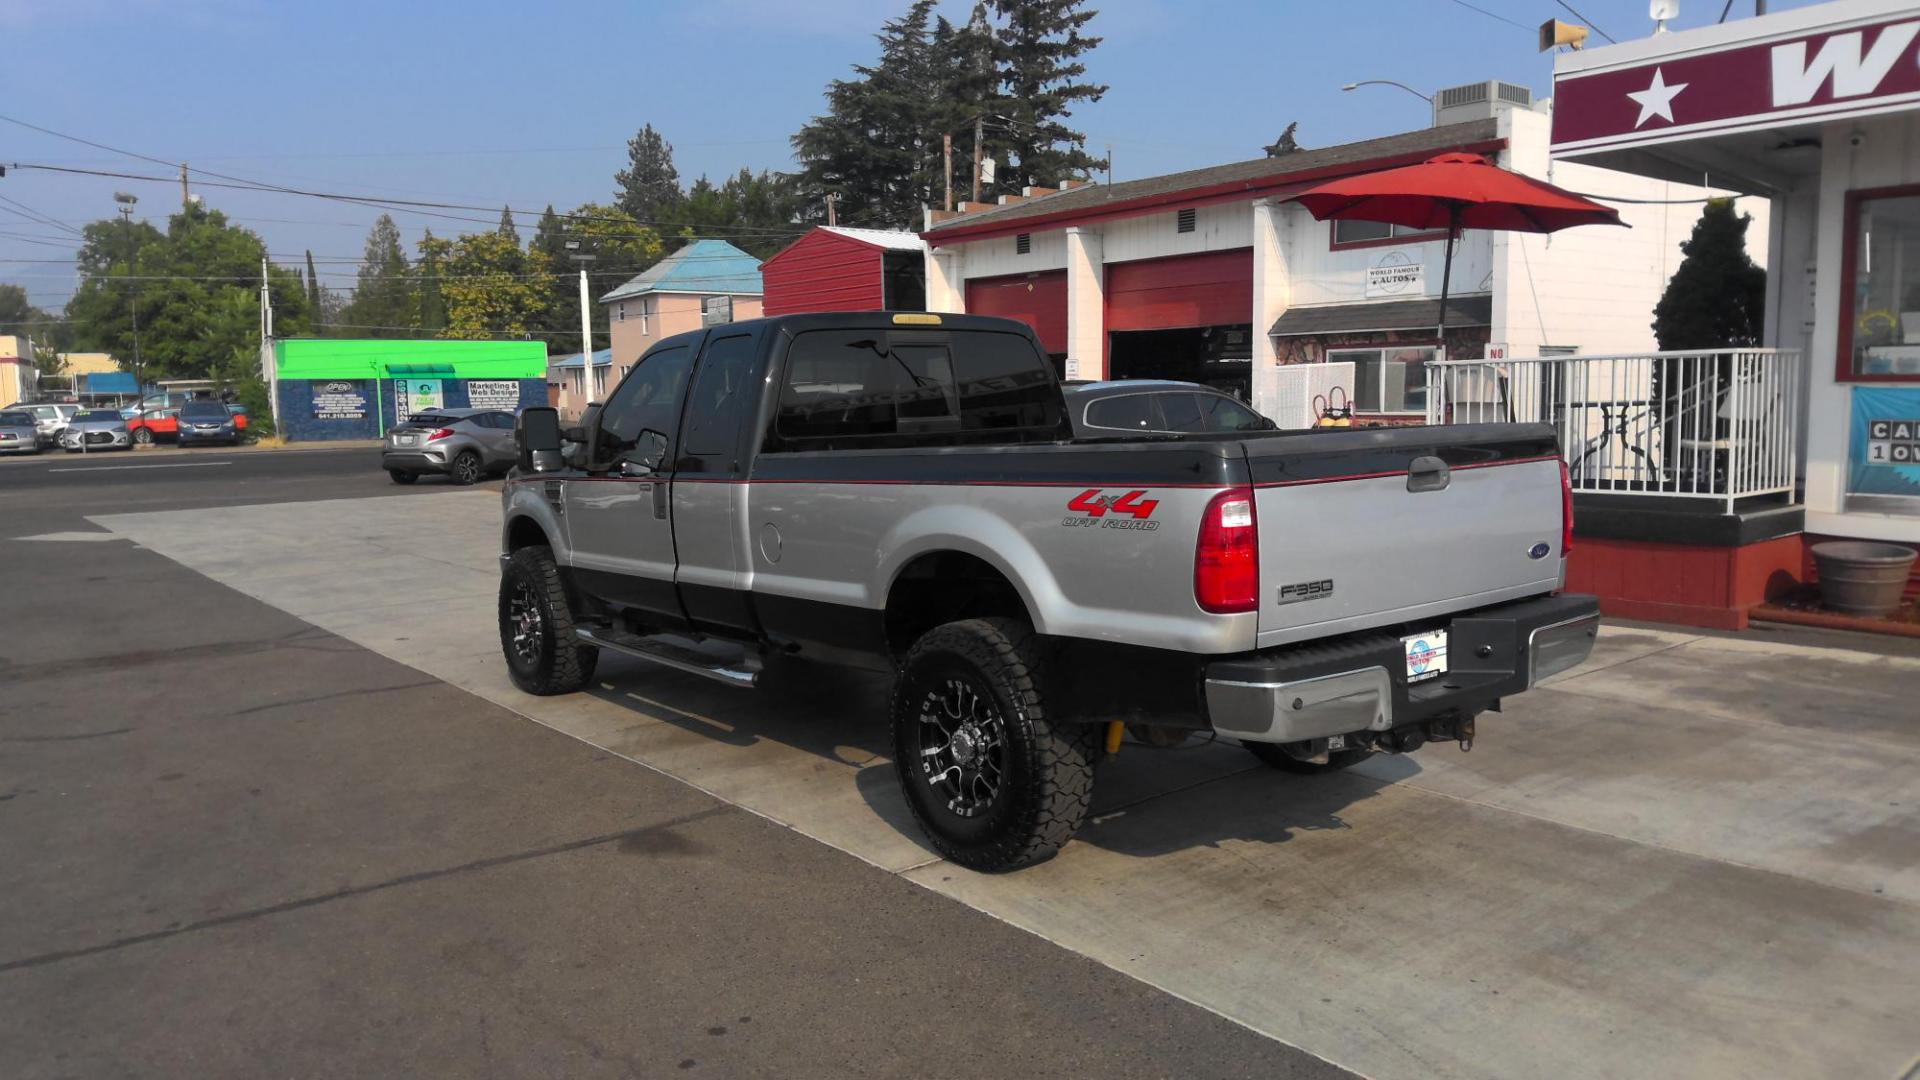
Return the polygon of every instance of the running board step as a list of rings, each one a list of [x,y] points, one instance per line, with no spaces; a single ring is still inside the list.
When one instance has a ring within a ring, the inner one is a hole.
[[[713,646],[675,635],[640,635],[604,627],[576,627],[575,634],[581,642],[688,673],[703,676],[729,686],[751,689],[755,687],[764,667],[761,655],[738,646]]]

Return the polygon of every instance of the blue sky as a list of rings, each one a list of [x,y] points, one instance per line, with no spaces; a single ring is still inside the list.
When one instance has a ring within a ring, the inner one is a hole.
[[[249,4],[211,0],[0,0],[0,38],[8,44],[0,114],[114,146],[266,182],[361,194],[535,209],[608,199],[628,135],[649,121],[673,142],[682,178],[791,166],[786,137],[820,109],[823,85],[874,56],[873,31],[907,0],[716,0],[606,4],[390,3]],[[1362,78],[1393,78],[1426,91],[1494,76],[1549,91],[1551,58],[1536,52],[1533,27],[1552,16],[1575,20],[1552,0],[1471,0],[1394,0],[1100,0],[1092,29],[1107,39],[1088,59],[1091,77],[1112,89],[1074,118],[1096,155],[1111,145],[1120,180],[1255,156],[1293,119],[1309,148],[1388,134],[1428,123],[1425,103],[1390,87],[1339,88]],[[329,286],[346,286],[375,210],[318,200],[201,188],[209,202],[263,235],[278,260],[291,264],[312,249]],[[72,226],[112,214],[115,189],[133,190],[158,221],[178,199],[178,187],[9,169],[0,194]],[[71,249],[56,226],[28,222],[0,203],[0,280],[22,284],[41,307],[58,308],[72,289]],[[166,170],[0,123],[0,159],[154,173]],[[1650,33],[1646,0],[1576,0],[1573,6],[1622,41]],[[480,227],[397,213],[406,238]],[[1684,0],[1681,27],[1713,22],[1724,0]],[[963,21],[971,4],[948,2],[948,17]],[[1753,0],[1735,0],[1735,16],[1752,12]],[[1774,11],[1806,2],[1771,0]]]

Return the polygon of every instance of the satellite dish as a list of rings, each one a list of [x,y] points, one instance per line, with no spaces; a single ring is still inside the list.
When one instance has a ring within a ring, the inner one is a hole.
[[[1665,23],[1677,18],[1679,14],[1679,0],[1650,0],[1649,7],[1649,16],[1656,22],[1655,33],[1667,33]]]

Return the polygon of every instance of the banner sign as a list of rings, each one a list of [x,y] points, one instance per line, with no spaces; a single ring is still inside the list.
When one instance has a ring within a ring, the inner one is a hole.
[[[1920,23],[1911,10],[1850,21],[1812,21],[1825,11],[1841,5],[1824,5],[1772,17],[1772,25],[1797,22],[1801,25],[1767,34],[1769,19],[1749,19],[1748,25],[1766,36],[1671,53],[1627,66],[1591,71],[1578,70],[1580,59],[1569,56],[1560,65],[1571,69],[1556,73],[1551,141],[1555,154],[1656,143],[1703,134],[1778,128],[1788,122],[1826,121],[1884,111],[1920,99]],[[1679,44],[1708,35],[1703,29],[1671,36]],[[1723,35],[1735,27],[1712,28]]]
[[[433,379],[403,379],[395,379],[395,398],[397,414],[402,417],[417,413],[431,412],[444,408],[442,380]]]
[[[311,383],[313,418],[319,420],[363,420],[367,414],[367,396],[363,386],[360,382],[341,380],[322,381]]]
[[[1908,496],[1920,499],[1920,389],[1855,387],[1853,391],[1853,406],[1848,489],[1849,494]]]
[[[496,381],[471,381],[467,383],[469,406],[479,409],[496,409],[516,412],[520,403],[520,383],[516,380],[500,380]]]

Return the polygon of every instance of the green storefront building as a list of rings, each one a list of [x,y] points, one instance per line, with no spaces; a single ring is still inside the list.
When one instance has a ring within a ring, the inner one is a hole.
[[[273,343],[279,427],[290,440],[375,439],[408,414],[442,408],[497,408],[513,411],[525,406],[546,404],[547,350],[543,341],[281,339]]]

